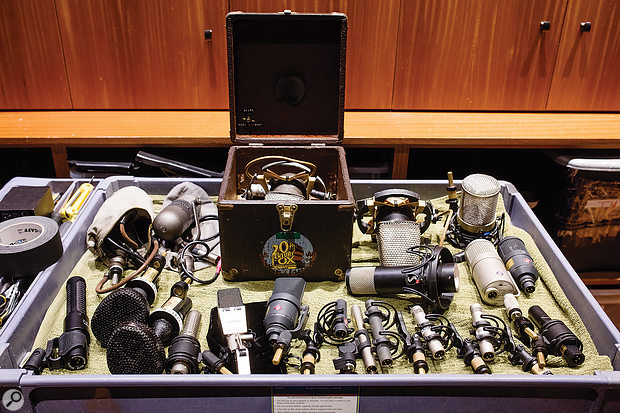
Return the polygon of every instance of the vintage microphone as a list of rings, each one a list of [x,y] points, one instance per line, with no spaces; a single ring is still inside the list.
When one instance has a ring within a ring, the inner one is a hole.
[[[501,228],[501,218],[496,217],[496,211],[499,197],[500,185],[496,179],[488,175],[482,174],[472,174],[462,180],[462,195],[456,216],[450,223],[446,238],[455,247],[463,249],[473,240],[481,238],[490,240],[496,245]]]

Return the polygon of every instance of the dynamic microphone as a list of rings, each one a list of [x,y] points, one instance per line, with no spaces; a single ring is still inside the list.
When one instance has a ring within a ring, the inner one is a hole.
[[[483,301],[487,304],[497,306],[502,306],[506,294],[518,295],[518,290],[511,276],[509,275],[492,242],[485,239],[478,239],[469,243],[465,250],[465,258],[471,270],[473,279]]]
[[[188,297],[181,297],[171,294],[167,301],[159,308],[153,311],[148,319],[149,325],[139,322],[131,321],[125,322],[113,331],[108,341],[106,357],[109,370],[113,374],[159,374],[163,372],[166,360],[164,349],[170,342],[183,329],[183,319],[192,306],[192,300]]]
[[[91,328],[95,337],[100,343],[102,347],[106,348],[112,332],[121,324],[128,321],[146,323],[149,315],[149,309],[155,300],[157,293],[157,287],[159,276],[165,265],[165,256],[157,255],[143,275],[128,282],[125,288],[116,289],[103,299],[94,311],[91,321]]]
[[[165,241],[171,242],[179,238],[194,223],[196,215],[196,208],[199,201],[195,196],[186,194],[181,196],[174,200],[164,208],[161,211],[155,218],[153,222],[153,229],[157,237]]]
[[[447,238],[450,243],[457,248],[464,249],[472,240],[480,238],[488,239],[496,243],[500,230],[499,219],[495,216],[499,197],[500,185],[496,179],[488,175],[482,174],[472,174],[462,180],[462,195],[456,217],[450,223]]]
[[[48,341],[46,350],[39,348],[35,349],[23,367],[32,371],[36,374],[40,374],[43,368],[47,367],[51,370],[59,369],[80,370],[86,367],[88,359],[88,349],[90,341],[90,335],[88,329],[88,319],[86,311],[86,283],[82,277],[74,276],[67,281],[66,288],[66,316],[64,320],[64,330],[61,336]]]

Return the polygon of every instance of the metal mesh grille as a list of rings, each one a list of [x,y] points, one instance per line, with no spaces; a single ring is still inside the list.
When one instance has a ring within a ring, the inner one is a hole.
[[[67,300],[66,315],[73,311],[76,311],[82,314],[86,314],[86,287],[85,280],[80,277],[73,277],[69,281],[66,286]]]
[[[275,192],[270,192],[265,195],[265,200],[276,200],[289,201],[289,200],[293,201],[304,200],[304,197],[300,195],[291,194],[287,193]]]
[[[347,280],[348,286],[352,294],[375,294],[376,292],[374,282],[374,275],[375,267],[354,267],[349,270],[349,275]]]
[[[417,265],[420,257],[406,252],[408,248],[420,245],[420,224],[413,221],[395,221],[393,222],[382,222],[378,223],[377,238],[380,266],[387,266]]]
[[[515,237],[505,237],[498,245],[498,252],[501,257],[506,257],[512,252],[517,250],[527,252],[524,242],[520,239]]]
[[[302,192],[298,187],[294,185],[289,183],[285,183],[277,186],[274,190],[267,193],[265,197],[266,200],[281,200],[285,201],[290,200],[304,200],[305,198]]]
[[[91,320],[91,328],[94,335],[103,347],[107,347],[111,335],[116,328],[124,322],[131,321],[135,322],[146,323],[149,315],[149,305],[145,298],[138,292],[130,288],[121,288],[111,293],[103,299],[96,309]]]
[[[108,367],[112,374],[162,374],[165,364],[165,355],[164,348],[161,341],[147,325],[141,323],[127,322],[119,326],[112,334],[109,341],[106,355]]]
[[[496,254],[495,248],[492,242],[482,239],[478,239],[480,240],[475,240],[468,244],[465,250],[465,256],[468,263],[473,267],[476,263],[479,260],[488,254]]]
[[[458,213],[460,218],[465,222],[473,226],[482,226],[491,224],[495,219],[500,186],[496,179],[490,176],[482,174],[474,174],[466,177],[462,182],[463,193],[462,194],[460,206]]]

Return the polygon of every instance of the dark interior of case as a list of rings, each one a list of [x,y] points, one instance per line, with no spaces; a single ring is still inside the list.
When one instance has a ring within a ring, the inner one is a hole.
[[[346,31],[346,17],[342,15],[261,15],[249,14],[239,15],[231,14],[228,19],[229,42],[230,84],[231,134],[234,142],[247,140],[254,136],[260,136],[255,140],[278,142],[284,140],[293,140],[300,145],[307,136],[307,141],[341,141],[344,100],[344,75]]]

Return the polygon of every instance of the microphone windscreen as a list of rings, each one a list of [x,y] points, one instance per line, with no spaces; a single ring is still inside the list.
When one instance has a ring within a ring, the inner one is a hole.
[[[94,335],[104,348],[108,346],[108,342],[114,330],[120,325],[125,322],[130,321],[142,323],[146,323],[149,315],[149,304],[144,296],[132,288],[122,288],[112,292],[102,300],[96,309],[91,319],[91,329]]]
[[[108,367],[112,374],[161,374],[164,370],[166,358],[163,345],[160,340],[150,327],[143,323],[127,322],[120,325],[112,334],[108,343],[106,355]]]

